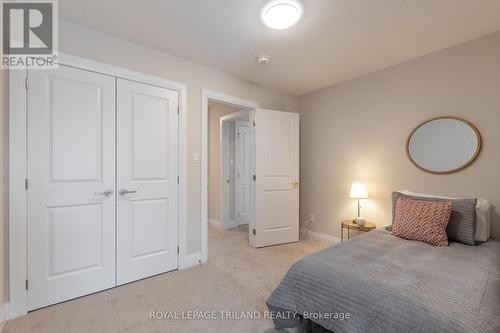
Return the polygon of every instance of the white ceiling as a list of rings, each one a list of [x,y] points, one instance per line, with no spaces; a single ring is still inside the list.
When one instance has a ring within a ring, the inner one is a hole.
[[[284,92],[299,95],[417,57],[493,32],[500,30],[500,0],[301,0],[304,6],[304,16],[298,24],[289,29],[278,31],[267,28],[260,22],[259,11],[266,0],[73,0],[59,0],[59,14],[67,20],[196,62]],[[270,64],[262,65],[256,64],[256,56],[266,53],[272,57]]]

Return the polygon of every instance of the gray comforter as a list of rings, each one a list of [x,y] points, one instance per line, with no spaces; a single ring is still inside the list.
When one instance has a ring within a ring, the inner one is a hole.
[[[500,242],[490,241],[474,246],[452,243],[447,247],[436,247],[420,242],[400,239],[384,231],[373,231],[343,243],[338,244],[300,260],[291,267],[283,280],[266,302],[275,317],[274,321],[277,328],[295,327],[301,320],[289,314],[293,313],[308,317],[322,326],[337,333],[346,332],[468,332],[500,332]]]

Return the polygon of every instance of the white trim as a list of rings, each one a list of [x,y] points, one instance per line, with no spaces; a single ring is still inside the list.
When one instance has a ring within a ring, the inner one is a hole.
[[[201,196],[201,259],[204,264],[208,259],[208,177],[208,103],[209,99],[215,101],[225,104],[247,109],[253,109],[261,107],[259,103],[250,101],[209,90],[202,88],[201,111]]]
[[[220,221],[212,219],[208,219],[208,223],[210,226],[219,230],[225,230],[225,229]]]
[[[102,63],[87,59],[63,53],[59,53],[59,58],[58,63],[65,65],[99,73],[128,80],[136,81],[140,83],[145,83],[163,88],[166,88],[180,92],[186,92],[187,86],[186,84],[150,75],[127,69],[107,64]]]
[[[201,258],[201,252],[195,252],[197,253],[190,254],[186,256],[185,261],[185,267],[183,268],[188,268],[194,266],[199,265],[202,263]]]
[[[300,239],[302,240],[307,239],[313,241],[324,241],[330,243],[340,243],[341,239],[337,237],[327,234],[316,232],[306,228],[300,228]]]
[[[226,223],[221,223],[223,222],[213,219],[208,218],[208,225],[216,229],[221,230],[226,230],[240,226],[235,222],[237,221],[234,220],[230,220]]]
[[[26,152],[27,124],[27,102],[25,86],[26,70],[15,70],[11,69],[9,72],[9,266],[10,298],[10,312],[11,318],[16,318],[27,313],[27,293],[25,289],[25,281],[27,278],[27,236],[26,213],[27,201],[25,189],[25,184],[27,164]]]
[[[220,118],[220,122],[228,122],[234,120],[242,120],[241,118],[245,117],[245,116],[249,119],[250,110],[241,110],[227,115]],[[247,122],[249,121],[247,120],[243,120]]]
[[[11,319],[27,314],[27,293],[25,289],[25,282],[27,278],[27,254],[26,193],[24,186],[27,164],[26,140],[27,136],[27,102],[25,83],[26,71],[14,70],[10,69],[9,74],[9,260],[10,282],[10,313]],[[179,232],[178,243],[179,247],[178,268],[182,269],[192,265],[192,256],[187,254],[187,102],[187,85],[185,84],[93,61],[70,55],[59,53],[59,64],[96,72],[103,74],[173,90],[179,92]]]
[[[179,126],[178,124],[179,142],[179,173],[178,210],[179,226],[178,234],[179,250],[178,265],[179,269],[191,267],[192,265],[187,252],[187,226],[188,220],[187,216],[188,206],[187,204],[188,200],[187,190],[188,184],[188,147],[187,143],[188,137],[187,114],[187,86],[185,85],[179,91]]]
[[[250,246],[255,247],[255,235],[253,234],[253,230],[256,230],[255,215],[255,206],[256,198],[255,183],[250,188],[251,193],[250,194],[252,198],[251,203],[252,204],[251,209],[251,215],[249,223],[248,237]],[[256,130],[255,126],[250,126],[250,133],[251,151],[250,149],[252,167],[253,171],[252,173],[256,175],[256,143],[255,130]],[[255,109],[250,111],[249,116],[249,123],[254,125],[257,110]]]
[[[4,303],[0,309],[0,332],[3,332],[4,329],[7,321],[10,319],[9,310],[9,303]]]

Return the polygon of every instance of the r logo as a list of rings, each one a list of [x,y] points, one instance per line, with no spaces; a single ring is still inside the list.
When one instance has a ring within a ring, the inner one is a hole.
[[[3,2],[3,55],[35,54],[40,55],[53,53],[53,3],[49,1],[43,2]]]

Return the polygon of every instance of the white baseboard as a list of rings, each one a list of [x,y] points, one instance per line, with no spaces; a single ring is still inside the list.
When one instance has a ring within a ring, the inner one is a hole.
[[[320,241],[324,241],[330,243],[337,243],[341,242],[341,239],[337,237],[327,234],[316,232],[309,229],[304,228],[300,228],[300,238],[302,239],[306,239]]]
[[[208,219],[208,224],[213,227],[219,230],[224,230],[224,229],[220,221],[212,219]]]
[[[201,257],[201,252],[197,252],[197,253],[190,254],[186,256],[182,263],[183,264],[179,266],[179,269],[185,269],[191,267],[196,266],[202,263]]]
[[[4,303],[0,309],[0,332],[3,332],[5,325],[10,316],[9,313],[9,303]]]
[[[208,219],[208,224],[213,227],[219,230],[225,230],[236,227],[238,226],[235,220],[230,220],[226,226],[221,223],[220,221],[212,219]]]

